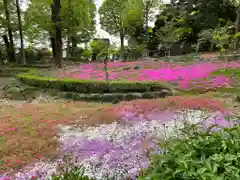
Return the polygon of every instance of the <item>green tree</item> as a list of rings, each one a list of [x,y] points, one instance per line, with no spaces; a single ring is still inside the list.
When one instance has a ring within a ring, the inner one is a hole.
[[[25,14],[25,23],[24,27],[26,30],[25,34],[26,34],[30,42],[34,42],[36,43],[42,40],[50,39],[54,59],[57,66],[60,67],[60,63],[62,55],[62,46],[63,44],[62,39],[67,37],[72,45],[72,49],[76,48],[77,44],[76,37],[83,32],[87,32],[92,31],[93,27],[92,22],[93,20],[90,15],[93,11],[92,5],[89,0],[83,0],[79,1],[77,0],[65,1],[61,1],[61,5],[59,0],[31,0],[30,4]]]
[[[128,34],[130,32],[140,23],[142,23],[143,19],[142,6],[143,8],[141,1],[137,0],[105,0],[99,10],[101,27],[110,34],[113,35],[117,35],[120,37],[121,47],[121,57],[123,60],[124,56],[124,39]]]
[[[178,42],[183,42],[187,45],[197,44],[199,36],[198,36],[201,31],[209,29],[213,29],[219,26],[224,26],[228,21],[235,22],[236,20],[236,5],[233,0],[210,0],[212,1],[206,0],[178,0],[180,1],[173,0],[171,4],[160,7],[161,9],[156,21],[155,26],[152,33],[150,33],[150,38],[147,46],[153,50],[157,50],[158,45],[162,42],[156,38],[160,30],[164,29],[165,23],[168,27],[168,22],[171,21],[180,15],[183,21],[176,24],[177,28],[181,27],[184,28],[191,29],[191,32],[185,32],[183,36],[179,40]]]
[[[239,36],[239,34],[234,34],[232,30],[234,26],[233,26],[231,22],[230,21],[227,25],[220,27],[215,28],[213,32],[213,40],[214,42],[220,50],[220,53],[224,55],[225,59],[225,69],[227,68],[228,60],[228,53],[230,49],[233,49],[236,38],[240,37]]]
[[[62,67],[61,63],[62,59],[62,29],[61,22],[62,20],[60,15],[61,9],[61,1],[59,0],[53,0],[53,3],[51,4],[52,20],[53,29],[55,37],[55,44],[54,42],[55,50],[55,56],[54,58],[55,64],[57,68],[61,68]]]
[[[240,0],[239,0],[236,2],[237,10],[237,16],[235,24],[235,33],[236,33],[240,32]],[[236,43],[235,48],[238,49],[239,47],[240,38],[239,37],[236,39]]]
[[[71,32],[71,24],[69,23],[68,22],[69,26],[68,30],[67,34],[68,32],[67,39],[67,46],[66,57],[67,61],[69,59],[70,51],[70,46]],[[72,8],[72,0],[68,0],[68,6],[70,12]],[[69,22],[70,17],[68,20]]]
[[[149,21],[153,20],[154,16],[154,13],[159,9],[161,2],[160,0],[143,0],[143,5],[144,9],[143,7],[144,15],[144,25],[146,34],[146,38],[148,41],[149,27]]]
[[[20,42],[21,46],[20,51],[20,56],[21,62],[24,66],[26,64],[24,47],[23,34],[22,29],[22,25],[21,12],[19,2],[19,0],[16,0],[16,6],[17,10],[18,20],[19,33],[21,44]]]
[[[84,29],[80,32],[79,32],[77,36],[79,40],[79,43],[86,43],[90,41],[96,32],[96,23],[95,19],[97,11],[96,13],[96,6],[93,0],[89,0],[88,9],[89,17],[88,21],[84,24],[83,23]]]
[[[52,32],[51,11],[50,2],[49,2],[45,0],[31,0],[27,9],[24,13],[24,24],[23,26],[27,41],[33,46],[40,43],[48,40],[48,38],[52,37],[53,32]]]
[[[164,16],[162,17],[164,24],[164,26],[156,32],[156,34],[158,38],[160,43],[160,47],[164,49],[165,50],[169,50],[169,49],[173,44],[178,42],[181,41],[186,41],[185,36],[186,36],[193,31],[192,30],[191,27],[187,26],[183,26],[182,23],[183,25],[186,21],[185,17],[186,11],[184,11],[184,9],[179,13],[175,14],[173,18],[172,16],[169,20],[168,16]],[[168,55],[170,55],[170,51],[168,51]]]
[[[214,43],[213,36],[214,29],[205,29],[201,31],[198,35],[199,38],[197,44],[196,52],[198,53],[199,51],[200,45],[203,43],[211,42],[209,43],[211,43],[210,48],[210,52],[212,52],[213,47]]]
[[[72,44],[71,52],[71,56],[75,57],[75,52],[77,48],[77,44],[82,43],[84,43],[90,41],[90,40],[93,35],[95,31],[95,22],[96,8],[94,2],[91,0],[85,0],[79,1],[75,0],[71,0],[69,1],[63,1],[62,8],[62,16],[63,30],[64,28],[63,34],[68,37],[69,45]]]
[[[16,62],[15,51],[13,39],[13,33],[12,28],[11,17],[9,11],[9,7],[10,1],[8,0],[3,0],[5,13],[6,20],[8,33],[9,39],[9,45],[8,45],[10,57],[10,61],[12,62]]]

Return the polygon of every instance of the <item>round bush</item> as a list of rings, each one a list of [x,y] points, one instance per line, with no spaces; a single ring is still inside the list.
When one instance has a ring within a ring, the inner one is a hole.
[[[135,99],[148,99],[159,98],[169,96],[173,94],[169,91],[163,90],[162,91],[156,92],[152,92],[134,93],[106,93],[88,94],[69,92],[65,92],[60,94],[61,97],[73,100],[77,100],[94,101],[106,102],[117,103],[121,101],[127,101]]]

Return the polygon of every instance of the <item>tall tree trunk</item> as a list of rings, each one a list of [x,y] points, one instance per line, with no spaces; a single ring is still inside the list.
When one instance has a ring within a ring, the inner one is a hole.
[[[4,57],[2,51],[0,51],[0,61],[1,65],[2,65],[6,64],[4,62]]]
[[[11,24],[10,15],[8,8],[8,4],[9,0],[4,0],[4,6],[6,19],[8,28],[8,34],[10,42],[9,47],[9,51],[11,54],[10,62],[16,62],[15,53],[14,45],[13,41],[13,37]]]
[[[72,24],[68,24],[68,29],[67,42],[67,46],[66,59],[69,60],[70,52],[70,43],[71,39],[70,41],[71,37],[71,25]],[[70,1],[72,0],[68,0],[68,6],[70,12],[72,2]],[[67,22],[69,23],[69,21]]]
[[[237,16],[236,20],[235,24],[236,23],[235,25],[236,29],[235,27],[236,31],[235,33],[238,33],[240,30],[240,0],[239,1],[238,3],[239,3],[237,11]],[[236,40],[235,48],[238,49],[239,47],[240,38],[239,36]]]
[[[60,0],[54,0],[52,6],[51,4],[52,14],[52,21],[54,25],[55,33],[55,43],[54,41],[55,47],[55,54],[54,61],[57,68],[61,68],[62,67],[61,63],[62,59],[62,43],[61,28],[60,21],[61,23],[60,14],[61,4]]]
[[[120,37],[121,47],[120,52],[121,50],[120,55],[121,59],[124,60],[124,33],[122,32],[120,32]]]
[[[49,32],[50,42],[52,50],[53,60],[54,61],[56,55],[55,44],[55,39],[54,35],[50,30]]]
[[[149,17],[150,3],[151,3],[150,0],[149,0],[146,2],[145,13],[145,23],[146,37],[147,41],[148,39],[148,25]]]
[[[189,13],[192,12],[194,3],[195,3],[195,0],[188,0],[187,9],[187,10]]]
[[[26,63],[25,55],[24,46],[23,36],[22,29],[21,14],[19,3],[19,0],[16,0],[17,13],[18,17],[18,21],[19,31],[21,43],[20,56],[22,64],[25,65]]]
[[[192,42],[189,42],[189,32],[185,33],[184,32],[184,37],[183,44],[184,52],[183,50],[184,54],[185,54],[189,52],[189,49],[191,45],[189,44]],[[186,8],[188,13],[191,13],[193,10],[193,6],[195,2],[195,0],[188,0],[187,2],[187,6]]]
[[[77,41],[75,36],[72,36],[71,38],[72,42],[72,46],[71,57],[76,57]]]
[[[9,63],[11,60],[11,56],[10,47],[10,43],[9,43],[7,35],[6,34],[1,37],[3,38],[6,50],[6,52],[8,59]]]
[[[51,45],[53,56],[53,60],[55,60],[56,53],[55,46],[55,38],[51,35],[50,37]]]
[[[68,62],[70,55],[70,38],[68,34],[67,36],[67,44],[66,55],[66,59]]]
[[[61,30],[60,28],[56,28],[56,39],[55,43],[56,55],[55,57],[56,67],[61,68],[62,66],[61,61],[62,63],[62,41]]]

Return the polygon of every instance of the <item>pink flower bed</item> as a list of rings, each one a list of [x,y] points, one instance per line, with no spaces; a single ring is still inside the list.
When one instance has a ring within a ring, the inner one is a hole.
[[[176,96],[172,97],[169,97],[163,100],[156,99],[150,100],[152,101],[146,100],[142,100],[124,101],[116,105],[105,110],[106,114],[110,112],[114,112],[118,117],[121,122],[131,122],[143,120],[145,121],[150,120],[161,119],[161,121],[167,121],[171,120],[176,111],[180,111],[188,109],[193,110],[200,110],[206,112],[220,112],[223,114],[231,114],[231,110],[227,108],[222,101],[219,101],[208,98],[198,97],[185,97]]]
[[[193,64],[182,66],[178,64],[174,64],[163,62],[142,61],[138,62],[108,62],[109,80],[118,80],[141,81],[156,81],[167,82],[175,84],[182,89],[186,89],[194,87],[197,88],[209,88],[224,87],[229,86],[231,82],[229,78],[224,76],[216,75],[218,76],[210,76],[215,71],[224,68],[224,63],[216,61],[195,63]],[[81,66],[73,72],[66,72],[59,74],[59,77],[70,77],[76,79],[84,79],[101,80],[105,80],[105,74],[102,63],[89,63]],[[240,62],[231,62],[228,64],[228,68],[235,68],[240,67]],[[137,66],[140,69],[132,69]]]

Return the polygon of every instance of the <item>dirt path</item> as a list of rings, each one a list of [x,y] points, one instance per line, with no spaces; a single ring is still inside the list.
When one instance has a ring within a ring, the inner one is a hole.
[[[0,77],[0,87],[4,86],[8,84],[9,84],[9,82],[14,80],[15,78],[4,77]]]
[[[15,78],[5,77],[0,77],[0,98],[4,97],[3,96],[3,90],[2,90],[4,86],[8,85],[9,84],[13,81],[14,81]]]

